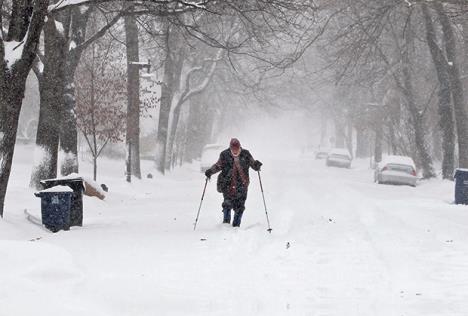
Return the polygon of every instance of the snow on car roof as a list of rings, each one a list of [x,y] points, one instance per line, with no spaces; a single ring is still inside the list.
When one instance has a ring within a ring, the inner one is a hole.
[[[350,157],[350,154],[348,150],[347,149],[339,148],[333,148],[329,153],[331,154],[346,155]]]
[[[317,152],[323,152],[327,153],[330,152],[330,147],[318,147],[314,150]]]
[[[225,147],[219,144],[208,144],[204,146],[203,150],[209,149],[213,149],[221,148]]]
[[[390,156],[385,156],[382,160],[381,164],[396,164],[407,165],[411,166],[415,169],[416,169],[415,164],[412,158],[411,157],[394,155],[388,155]]]

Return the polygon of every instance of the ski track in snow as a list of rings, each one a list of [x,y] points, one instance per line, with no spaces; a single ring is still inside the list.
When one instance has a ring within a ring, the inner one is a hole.
[[[84,227],[54,234],[48,233],[23,219],[24,207],[38,215],[39,201],[26,186],[30,170],[20,149],[14,168],[4,218],[0,223],[0,255],[2,262],[0,273],[0,315],[48,315],[60,309],[64,315],[284,315],[425,315],[468,315],[468,207],[452,205],[453,183],[436,180],[422,183],[416,188],[373,184],[371,171],[363,160],[350,170],[325,167],[323,161],[304,159],[293,161],[270,161],[266,160],[262,176],[273,233],[268,234],[257,174],[252,173],[251,187],[242,226],[238,229],[221,224],[221,196],[216,191],[215,176],[208,186],[197,229],[193,232],[193,224],[203,187],[203,177],[195,164],[175,171],[164,178],[147,179],[128,184],[124,182],[121,163],[103,159],[100,163],[101,181],[109,186],[110,192],[105,201],[85,197]],[[154,173],[151,165],[143,162],[145,171]],[[90,164],[80,163],[85,172],[91,170]]]

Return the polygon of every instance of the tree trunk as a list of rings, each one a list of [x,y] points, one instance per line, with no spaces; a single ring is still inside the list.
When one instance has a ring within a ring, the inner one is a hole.
[[[364,129],[359,127],[357,128],[356,129],[356,158],[363,158],[367,157],[368,147],[368,143],[367,136]]]
[[[85,43],[87,22],[91,13],[92,9],[83,10],[79,7],[70,9],[69,17],[63,19],[67,28],[70,28],[70,35],[65,45],[66,56],[65,65],[65,79],[63,82],[64,90],[63,104],[61,114],[60,139],[60,147],[64,157],[61,166],[61,174],[66,175],[73,173],[78,173],[79,168],[78,155],[78,132],[75,111],[76,105],[74,79],[74,75],[84,48],[83,43]],[[71,43],[77,44],[77,47],[73,49]]]
[[[176,156],[175,165],[182,166],[184,159],[184,155],[187,137],[187,126],[184,120],[180,125],[178,129],[178,131],[176,139]]]
[[[389,140],[391,152],[392,155],[396,155],[398,153],[397,144],[397,140],[395,136],[395,125],[393,121],[393,120],[388,124],[389,134]]]
[[[191,100],[191,104],[188,115],[186,129],[186,138],[184,148],[184,162],[191,162],[195,159],[200,157],[202,152],[203,146],[209,142],[214,123],[214,111],[207,103],[204,99],[205,95],[209,95],[212,99],[212,93],[208,94],[196,96]]]
[[[376,128],[375,132],[375,136],[374,155],[374,162],[377,163],[381,162],[382,160],[382,151],[383,135],[383,131],[381,127],[382,126],[380,126]]]
[[[63,102],[60,113],[61,114],[60,127],[60,148],[63,155],[63,159],[61,165],[61,175],[65,176],[74,173],[78,173],[79,169],[78,156],[78,132],[75,111],[76,106],[74,82],[73,77],[74,71],[67,67],[67,69],[73,73],[67,73],[64,83],[64,95]]]
[[[49,103],[57,104],[55,117],[56,121],[53,123],[58,124],[58,131],[63,159],[61,165],[61,175],[67,175],[78,172],[77,139],[78,134],[77,129],[75,113],[75,106],[74,73],[80,57],[80,53],[76,53],[76,49],[70,50],[70,41],[69,34],[74,44],[80,44],[84,39],[85,33],[84,29],[87,21],[88,13],[81,13],[78,8],[73,10],[60,13],[54,19],[50,18],[44,30],[45,45],[44,58],[44,73],[42,76],[45,83],[43,88],[51,91],[45,91]],[[54,152],[51,158],[51,165],[56,164],[58,154]],[[62,25],[63,29],[57,30],[55,20]],[[32,175],[32,183],[37,181],[35,175]],[[47,123],[43,121],[39,121],[39,126]],[[68,31],[71,26],[72,32]],[[39,140],[38,145],[43,141]]]
[[[402,91],[405,97],[408,110],[410,113],[414,129],[415,143],[419,160],[423,171],[423,178],[427,179],[435,176],[435,174],[432,165],[432,160],[429,154],[425,138],[423,126],[423,118],[415,102],[413,83],[411,75],[411,68],[409,50],[412,46],[413,42],[412,30],[407,30],[405,34],[406,45],[403,49],[402,60],[403,67],[402,68],[403,87]]]
[[[95,182],[97,179],[97,157],[93,156],[93,178]]]
[[[462,62],[463,62],[463,69],[464,87],[466,92],[468,89],[468,19],[465,18],[461,20],[462,26],[462,33],[464,46],[463,48],[463,52],[464,58]],[[467,97],[466,94],[465,97]]]
[[[61,175],[65,176],[74,173],[78,173],[78,132],[76,119],[74,109],[75,111],[74,88],[69,85],[65,88],[67,94],[60,112],[61,116],[60,135],[60,148],[62,152],[63,158],[61,166]]]
[[[180,80],[185,56],[184,47],[181,47],[181,36],[179,31],[175,26],[171,26],[168,22],[166,29],[166,58],[164,64],[164,70],[163,81],[161,87],[161,96],[158,128],[156,150],[156,167],[159,172],[164,173],[170,159],[168,149],[168,144],[170,117],[174,94],[180,88]]]
[[[460,75],[460,64],[457,57],[456,38],[450,20],[443,10],[442,4],[438,2],[433,2],[437,11],[442,28],[448,62],[448,70],[450,81],[450,85],[454,106],[458,144],[459,158],[459,167],[464,168],[468,168],[468,117],[466,112],[465,101],[463,86]]]
[[[187,124],[186,145],[184,151],[184,162],[192,162],[197,156],[197,147],[201,146],[199,143],[200,136],[200,131],[198,122],[199,120],[199,111],[200,107],[198,102],[194,102],[190,108],[189,106],[189,111],[187,120]]]
[[[156,155],[155,159],[157,166],[157,170],[163,174],[165,174],[166,159],[167,147],[167,143],[169,120],[170,113],[172,100],[172,95],[170,79],[172,70],[172,62],[170,60],[166,60],[164,68],[164,76],[163,81],[161,87],[161,96],[159,116],[156,150]]]
[[[12,1],[16,11],[12,9],[12,17],[10,21],[11,31],[8,31],[7,40],[24,41],[22,54],[20,58],[10,66],[5,62],[5,52],[4,39],[0,37],[0,216],[3,217],[4,211],[4,204],[11,170],[12,162],[15,146],[18,122],[25,90],[25,82],[35,60],[37,48],[42,30],[49,2],[48,0],[37,0],[34,4],[34,8],[31,8],[32,1],[24,1],[21,8],[18,1]],[[19,28],[16,23],[23,25]],[[17,21],[23,19],[21,23]]]
[[[350,121],[347,124],[347,132],[345,136],[346,142],[346,146],[352,158],[354,158],[353,143],[353,127]]]
[[[125,23],[126,46],[127,62],[127,98],[128,102],[127,111],[127,134],[126,138],[127,146],[131,146],[131,150],[127,152],[132,156],[127,158],[127,163],[130,163],[132,174],[141,180],[139,140],[140,128],[139,129],[140,106],[139,89],[140,91],[139,75],[140,67],[138,63],[139,58],[138,28],[135,18],[132,16],[125,16]]]
[[[344,148],[345,146],[345,133],[343,129],[344,127],[343,123],[341,121],[343,120],[335,118],[334,122],[335,132],[335,147],[338,148]]]
[[[43,79],[38,79],[39,83],[40,97],[40,105],[38,127],[36,137],[35,159],[32,173],[31,175],[30,186],[37,189],[41,189],[40,180],[47,179],[56,178],[57,174],[57,161],[59,141],[59,125],[60,119],[59,110],[59,106],[52,101],[50,97],[52,87],[49,82],[43,82]]]
[[[43,72],[37,74],[39,83],[40,97],[40,110],[36,140],[36,157],[38,157],[32,172],[30,186],[40,189],[40,180],[54,178],[57,176],[57,163],[59,140],[59,135],[61,116],[59,115],[63,105],[64,85],[64,75],[65,53],[64,49],[66,41],[63,34],[58,31],[54,20],[50,18],[44,27],[44,56],[43,60],[44,66]]]
[[[91,82],[90,100],[91,106],[91,112],[90,114],[92,130],[91,128],[92,136],[92,148],[91,148],[93,159],[93,178],[96,182],[97,170],[97,163],[98,151],[96,127],[95,113],[96,109],[95,98],[95,60],[95,48],[93,45],[92,50],[92,58]]]
[[[81,13],[80,8],[74,8],[61,13],[57,17],[58,21],[62,24],[64,30],[62,35],[64,39],[60,48],[64,51],[61,61],[63,74],[62,87],[62,95],[56,97],[61,99],[60,116],[61,114],[60,125],[60,148],[63,156],[61,164],[61,175],[65,176],[74,173],[78,173],[78,132],[75,112],[74,87],[74,75],[80,54],[75,52],[72,48],[72,43],[76,45],[81,43],[78,39],[83,39],[86,33],[85,29],[87,19],[83,20],[83,16],[88,16],[88,13]],[[81,33],[78,37],[75,33]],[[89,9],[84,11],[89,13]]]
[[[24,0],[22,1],[12,1],[12,8],[10,22],[9,20],[8,33],[6,39],[8,41],[18,41],[24,38],[28,31],[29,19],[33,11],[33,7],[32,0]],[[2,15],[3,13],[3,5],[2,7]]]
[[[0,106],[4,109],[5,116],[0,123],[0,217],[3,217],[4,203],[11,171],[13,157],[15,146],[19,118],[25,86],[11,81],[3,86],[0,101]],[[25,77],[23,83],[26,79]]]
[[[436,35],[431,17],[430,16],[426,4],[422,4],[422,8],[425,21],[427,42],[428,44],[439,82],[438,102],[439,124],[442,134],[442,147],[443,151],[442,164],[442,175],[444,179],[451,179],[453,174],[454,166],[455,139],[453,114],[451,102],[451,94],[449,73],[447,61],[437,43]]]
[[[171,125],[171,129],[169,137],[169,141],[168,152],[169,156],[172,156],[174,151],[174,144],[176,139],[176,135],[179,123],[181,111],[183,106],[183,104],[179,104],[174,108],[172,121]]]
[[[328,129],[327,122],[328,124],[327,117],[324,112],[324,110],[321,110],[320,113],[320,146],[322,147],[326,147],[328,146],[327,133]]]

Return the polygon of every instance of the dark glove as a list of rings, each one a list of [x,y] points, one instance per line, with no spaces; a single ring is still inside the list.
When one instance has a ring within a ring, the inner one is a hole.
[[[209,169],[205,171],[205,176],[209,179],[210,179],[213,173],[211,173],[213,172]]]
[[[260,171],[262,164],[260,161],[256,160],[253,164],[253,169],[256,171]]]

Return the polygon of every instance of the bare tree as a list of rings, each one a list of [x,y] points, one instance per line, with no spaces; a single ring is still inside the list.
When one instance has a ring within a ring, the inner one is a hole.
[[[420,24],[414,15],[414,8],[407,3],[391,0],[371,1],[364,3],[352,1],[346,1],[342,3],[335,3],[338,7],[333,10],[341,10],[331,30],[333,45],[326,50],[329,54],[330,63],[335,71],[335,82],[345,81],[352,85],[359,86],[361,81],[368,82],[374,92],[368,102],[381,104],[384,111],[389,111],[392,105],[385,104],[385,100],[395,100],[395,98],[389,99],[385,97],[395,87],[405,111],[409,116],[401,116],[411,125],[411,129],[407,135],[411,135],[410,144],[415,150],[414,158],[422,168],[424,177],[429,178],[435,175],[432,165],[432,159],[426,137],[425,117],[428,106],[431,102],[431,87],[420,81],[422,68],[417,65],[421,53],[427,53],[421,47],[419,43],[415,43],[414,38]],[[376,132],[376,140],[380,140],[386,122],[382,121],[379,125],[382,129]],[[394,134],[399,131],[388,123],[392,134],[389,138],[393,143],[397,139]],[[421,92],[429,90],[429,99]],[[375,148],[379,148],[381,144],[377,143]],[[396,149],[396,143],[391,146]]]
[[[442,145],[443,149],[442,168],[442,174],[443,178],[448,179],[452,178],[454,167],[455,139],[454,124],[451,94],[449,74],[449,64],[441,48],[438,46],[437,42],[436,32],[434,28],[433,22],[426,4],[422,3],[422,8],[426,29],[426,38],[436,71],[439,84],[439,106],[438,106],[440,118],[439,123],[442,133]]]
[[[434,6],[442,26],[442,30],[445,46],[445,50],[447,58],[449,79],[454,107],[457,134],[459,158],[459,166],[463,168],[468,168],[468,117],[466,111],[464,91],[460,73],[461,65],[457,54],[456,37],[454,33],[452,25],[440,2],[435,2]]]
[[[124,134],[126,112],[124,106],[126,97],[125,92],[125,88],[124,71],[121,70],[121,64],[115,62],[118,56],[114,51],[116,46],[111,42],[109,43],[97,43],[93,44],[85,55],[76,73],[75,78],[77,96],[76,101],[77,105],[76,108],[77,124],[87,143],[93,159],[94,170],[93,175],[95,181],[97,176],[97,160],[108,143],[121,141]]]
[[[88,8],[72,8],[51,14],[48,18],[44,31],[44,50],[37,52],[38,57],[33,68],[40,85],[40,93],[41,97],[40,112],[36,142],[36,154],[42,158],[36,161],[31,177],[31,185],[38,187],[40,179],[56,177],[57,173],[58,145],[62,151],[64,157],[61,168],[61,174],[66,175],[78,171],[77,148],[77,130],[75,114],[75,94],[74,75],[83,51],[96,40],[105,34],[107,30],[117,23],[121,16],[120,14],[115,15],[106,22],[100,24],[102,28],[92,27],[91,36],[87,37],[88,21],[90,17],[98,8],[93,6]]]

